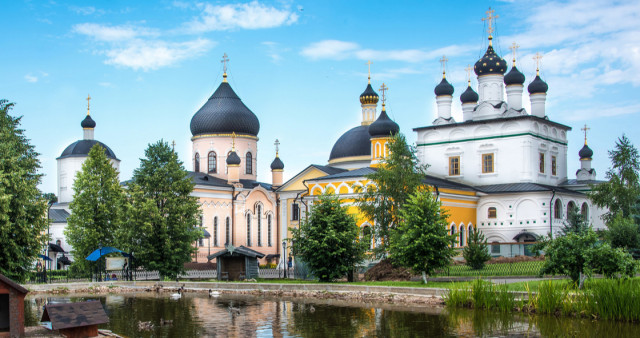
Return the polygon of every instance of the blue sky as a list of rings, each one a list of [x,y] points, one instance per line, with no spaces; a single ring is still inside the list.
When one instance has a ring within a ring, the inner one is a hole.
[[[640,2],[636,1],[428,1],[280,1],[238,2],[163,1],[155,2],[107,1],[7,1],[3,3],[1,70],[0,97],[16,103],[14,114],[23,116],[22,126],[41,156],[43,177],[42,191],[56,192],[56,159],[67,145],[83,137],[80,122],[86,114],[86,96],[91,93],[91,115],[97,123],[95,138],[109,145],[121,160],[121,179],[129,179],[148,145],[160,139],[175,141],[181,158],[191,171],[190,119],[220,83],[222,75],[221,55],[229,54],[229,82],[245,103],[261,120],[258,165],[259,180],[270,182],[269,165],[274,156],[274,139],[279,139],[286,180],[311,163],[326,164],[332,145],[343,132],[360,123],[359,94],[366,88],[367,60],[372,60],[372,84],[377,91],[383,81],[388,87],[388,112],[411,141],[415,141],[414,127],[430,125],[436,115],[434,89],[441,77],[440,57],[446,53],[448,78],[454,86],[454,117],[461,121],[459,97],[466,87],[465,66],[472,65],[486,50],[486,28],[481,19],[490,5],[498,15],[494,44],[500,56],[510,61],[510,43],[518,42],[518,67],[530,82],[535,75],[534,53],[542,53],[541,75],[548,84],[547,113],[552,120],[574,127],[569,136],[569,178],[575,178],[583,135],[580,129],[585,123],[590,126],[589,143],[594,152],[594,165],[601,180],[609,166],[606,151],[612,148],[617,137],[625,132],[636,145],[640,145],[640,135],[634,131],[640,122],[640,101],[637,94],[640,78]]]

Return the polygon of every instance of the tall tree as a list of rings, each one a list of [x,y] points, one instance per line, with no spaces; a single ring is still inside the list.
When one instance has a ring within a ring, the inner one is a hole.
[[[607,171],[606,176],[608,182],[601,183],[594,187],[590,195],[591,199],[597,206],[605,208],[609,210],[603,217],[607,224],[620,212],[624,218],[631,217],[636,212],[635,208],[640,194],[640,156],[638,151],[626,136],[622,135],[616,143],[614,150],[609,151],[609,157],[612,162],[612,167]]]
[[[343,277],[359,263],[364,259],[364,253],[369,244],[364,240],[358,240],[359,230],[354,217],[348,213],[348,206],[342,206],[338,198],[324,193],[313,205],[312,211],[308,221],[303,221],[298,228],[290,228],[293,235],[293,250],[307,265],[313,274],[321,281],[331,281]]]
[[[403,134],[399,133],[390,141],[389,150],[389,155],[382,160],[381,164],[375,172],[366,176],[376,186],[369,188],[362,192],[357,202],[358,206],[366,218],[374,222],[374,236],[376,240],[376,246],[373,251],[376,257],[385,257],[388,252],[393,227],[398,223],[400,218],[399,211],[408,199],[410,195],[414,193],[422,183],[427,166],[420,165],[419,161],[415,155],[416,151],[414,147],[408,145]]]
[[[42,250],[47,239],[45,233],[48,222],[46,213],[47,207],[47,201],[42,198],[37,186],[40,182],[42,175],[37,172],[40,167],[38,155],[24,134],[24,130],[19,128],[21,118],[14,118],[8,114],[14,105],[6,100],[0,100],[0,268],[0,273],[20,281],[24,279],[37,256]]]
[[[189,262],[195,249],[192,244],[203,234],[194,227],[197,223],[200,212],[197,198],[191,196],[194,185],[176,154],[166,142],[161,140],[145,149],[145,158],[141,159],[141,166],[134,171],[133,179],[128,186],[130,206],[127,213],[128,226],[119,233],[124,247],[133,252],[138,263],[150,270],[157,270],[164,277],[173,279],[184,270],[184,263]]]
[[[564,226],[559,230],[559,235],[566,235],[570,233],[584,233],[589,229],[589,225],[584,218],[577,207],[574,207],[568,210],[567,209],[568,214],[567,221],[564,222]]]
[[[455,242],[457,235],[448,233],[448,213],[441,208],[441,204],[428,189],[420,189],[410,196],[407,202],[400,210],[400,222],[393,232],[390,248],[390,257],[398,264],[411,269],[417,273],[422,273],[424,282],[426,283],[426,275],[430,275],[433,271],[448,266],[455,251],[451,244]]]
[[[72,269],[78,272],[91,272],[91,264],[84,259],[92,252],[102,246],[117,246],[115,234],[123,224],[124,208],[125,197],[118,177],[118,173],[107,156],[103,147],[96,143],[92,148],[82,166],[82,170],[77,173],[73,186],[74,192],[73,200],[70,204],[71,214],[67,220],[68,225],[65,234],[72,248],[75,259]]]
[[[478,270],[483,268],[486,262],[491,259],[488,249],[487,241],[484,236],[479,230],[473,229],[469,234],[467,246],[464,247],[463,252],[463,256],[466,262],[466,265],[474,269]]]

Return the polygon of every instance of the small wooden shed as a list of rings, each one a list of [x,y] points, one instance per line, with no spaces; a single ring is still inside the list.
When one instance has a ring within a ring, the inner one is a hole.
[[[231,280],[233,281],[251,278],[258,278],[258,259],[264,257],[266,255],[243,246],[235,247],[230,245],[223,250],[217,252],[207,257],[209,260],[216,259],[217,271],[218,280]]]
[[[57,330],[63,335],[67,337],[91,337],[98,336],[98,325],[108,323],[109,319],[100,301],[84,301],[86,302],[46,304],[41,322],[51,322],[50,330]]]
[[[24,336],[24,299],[29,290],[24,288],[4,275],[0,274],[0,337],[20,337]]]

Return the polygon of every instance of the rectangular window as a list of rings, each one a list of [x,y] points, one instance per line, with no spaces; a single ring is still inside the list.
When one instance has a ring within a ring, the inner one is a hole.
[[[488,154],[483,154],[482,157],[482,173],[493,173],[494,171],[494,155],[495,154],[492,153]]]
[[[540,173],[543,174],[544,174],[544,153],[540,153]]]
[[[451,156],[453,157],[449,157],[449,175],[452,176],[456,176],[460,175],[460,157],[458,156]]]
[[[300,216],[300,211],[299,206],[297,203],[293,203],[295,204],[292,204],[292,211],[291,220],[294,221],[298,221]]]
[[[500,254],[501,251],[500,244],[496,242],[493,242],[491,245],[491,253],[494,254]]]
[[[554,176],[558,175],[557,174],[557,160],[556,156],[551,156],[551,174]]]

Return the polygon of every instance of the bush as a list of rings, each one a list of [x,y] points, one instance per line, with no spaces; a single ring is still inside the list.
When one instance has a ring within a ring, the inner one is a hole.
[[[487,241],[484,236],[481,232],[474,229],[474,231],[470,232],[468,240],[468,244],[463,250],[463,256],[466,261],[466,265],[470,267],[475,270],[478,270],[483,268],[486,262],[490,260],[491,256],[488,251]]]

